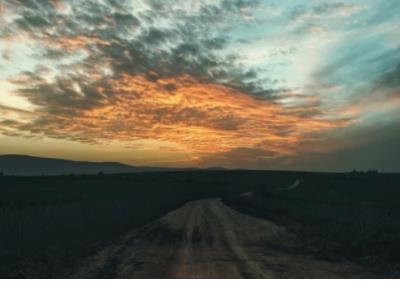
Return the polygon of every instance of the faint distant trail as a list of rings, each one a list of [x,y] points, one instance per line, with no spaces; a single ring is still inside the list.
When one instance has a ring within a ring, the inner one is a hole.
[[[294,183],[287,187],[277,189],[279,190],[277,191],[284,191],[293,190],[297,188],[298,188],[302,181],[301,179],[296,179]]]
[[[171,212],[159,220],[137,229],[120,239],[118,243],[110,245],[82,263],[78,270],[70,277],[81,278],[289,278],[355,278],[367,276],[361,267],[348,262],[334,263],[317,259],[310,255],[301,254],[301,245],[296,238],[288,234],[285,229],[267,221],[251,217],[234,210],[224,204],[218,199],[206,199],[189,202],[182,207]]]

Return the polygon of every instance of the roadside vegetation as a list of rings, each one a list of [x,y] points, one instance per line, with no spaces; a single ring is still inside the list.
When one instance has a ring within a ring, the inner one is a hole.
[[[0,277],[62,277],[64,270],[74,265],[80,259],[89,255],[103,245],[132,229],[152,221],[191,200],[226,195],[237,195],[244,190],[253,189],[253,182],[259,177],[259,173],[218,171],[189,171],[185,172],[169,172],[111,175],[100,174],[96,176],[74,175],[51,177],[12,177],[4,176],[0,178]]]
[[[252,197],[238,197],[224,200],[226,203],[243,212],[259,217],[273,220],[288,227],[300,235],[308,245],[322,257],[334,260],[349,259],[373,268],[383,277],[400,277],[400,200],[399,196],[400,188],[400,175],[390,174],[362,174],[358,173],[346,174],[318,174],[306,173],[301,175],[301,184],[294,189],[275,189],[267,184],[258,186]]]
[[[244,213],[263,218],[267,218],[292,227],[294,231],[298,231],[311,246],[316,246],[322,256],[334,258],[338,256],[350,257],[364,264],[370,264],[380,268],[382,272],[393,276],[399,268],[400,258],[400,207],[399,190],[400,175],[368,174],[325,174],[290,172],[238,171],[209,170],[205,171],[167,172],[111,175],[101,174],[94,176],[73,175],[54,177],[0,177],[0,277],[60,278],[83,258],[92,254],[106,244],[133,229],[156,219],[192,200],[211,197],[222,197],[226,204]],[[289,187],[300,178],[300,183],[295,189],[287,190],[281,188]],[[250,197],[242,195],[251,191]]]

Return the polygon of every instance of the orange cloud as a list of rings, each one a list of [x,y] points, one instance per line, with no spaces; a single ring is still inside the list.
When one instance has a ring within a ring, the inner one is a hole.
[[[78,109],[73,113],[53,113],[47,117],[40,116],[41,121],[24,127],[36,133],[42,131],[52,137],[79,140],[95,143],[107,141],[118,141],[127,143],[146,140],[156,141],[150,145],[156,149],[158,144],[162,148],[169,147],[188,154],[193,154],[192,159],[217,153],[225,153],[238,148],[251,148],[264,150],[278,156],[295,154],[299,144],[316,137],[319,133],[347,125],[349,120],[324,120],[319,117],[315,109],[305,108],[286,108],[274,102],[256,100],[252,96],[232,88],[219,84],[204,82],[188,76],[150,80],[141,75],[125,75],[120,78],[110,80],[106,86],[98,88],[98,92],[105,97],[100,106],[89,109]]]
[[[110,43],[97,37],[90,37],[82,35],[77,35],[79,36],[65,37],[59,37],[55,38],[53,37],[44,41],[47,45],[51,47],[58,48],[68,51],[74,51],[85,48],[86,47],[92,45],[107,45]]]

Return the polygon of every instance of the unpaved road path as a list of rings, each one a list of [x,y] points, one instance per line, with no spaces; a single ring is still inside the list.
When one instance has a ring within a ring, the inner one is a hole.
[[[100,251],[94,256],[83,261],[78,269],[71,277],[78,278],[351,278],[368,277],[367,273],[361,267],[349,262],[330,262],[318,259],[313,255],[307,254],[301,251],[304,247],[297,238],[287,233],[285,229],[265,220],[259,219],[240,213],[225,205],[218,199],[207,199],[203,200],[192,201],[180,208],[171,212],[162,218],[145,226],[136,229],[123,237],[117,242]]]

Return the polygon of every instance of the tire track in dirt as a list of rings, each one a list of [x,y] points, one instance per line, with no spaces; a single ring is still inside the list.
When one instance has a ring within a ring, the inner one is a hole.
[[[301,242],[282,227],[268,221],[245,215],[225,205],[218,199],[205,199],[189,202],[182,207],[149,224],[134,230],[95,255],[85,260],[71,277],[76,278],[361,278],[369,276],[362,267],[350,262],[330,262],[319,259],[312,255],[301,252],[304,248]]]

